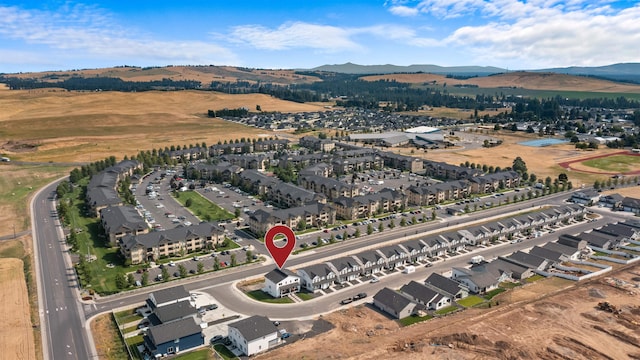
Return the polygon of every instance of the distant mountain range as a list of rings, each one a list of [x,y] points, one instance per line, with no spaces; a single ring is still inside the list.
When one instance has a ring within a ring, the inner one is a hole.
[[[361,65],[350,63],[345,64],[325,65],[314,68],[309,70],[316,71],[322,71],[353,74],[379,74],[402,73],[416,73],[420,72],[447,75],[478,76],[485,76],[498,73],[510,72],[514,70],[487,66],[460,66],[446,67],[435,65],[418,65],[400,66],[388,64],[386,65]],[[640,83],[640,63],[620,63],[610,65],[594,67],[571,67],[523,70],[516,71],[545,72],[574,75],[601,77],[618,81],[628,81]]]

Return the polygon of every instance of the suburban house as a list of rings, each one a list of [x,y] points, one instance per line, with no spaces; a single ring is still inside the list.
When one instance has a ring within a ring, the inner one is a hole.
[[[598,192],[592,189],[585,189],[578,191],[574,192],[570,198],[570,202],[571,201],[575,203],[584,205],[589,206],[593,205],[599,201],[600,195]]]
[[[155,357],[163,357],[169,355],[176,354],[204,345],[204,338],[201,327],[198,325],[193,317],[187,317],[173,322],[149,327],[147,334],[143,337],[145,346]]]
[[[599,200],[599,204],[605,207],[610,208],[616,210],[621,210],[622,208],[622,201],[623,201],[625,197],[617,193],[613,193],[615,194],[612,194],[600,196]]]
[[[115,246],[120,238],[126,235],[135,235],[147,233],[149,232],[149,226],[135,208],[127,205],[128,206],[110,206],[100,210],[100,214],[101,224],[106,234],[111,246]]]
[[[533,269],[535,271],[544,271],[556,263],[558,261],[555,261],[521,251],[517,251],[507,256],[502,258],[510,262]]]
[[[466,268],[452,267],[452,278],[462,283],[472,292],[478,294],[487,292],[497,288],[501,282],[511,279],[511,274],[504,270],[491,265],[491,263],[479,264],[468,269]]]
[[[386,258],[386,268],[392,270],[396,268],[405,264],[408,260],[409,256],[407,252],[398,245],[388,245],[377,250]]]
[[[328,264],[313,264],[303,268],[297,269],[297,273],[300,278],[301,286],[309,291],[314,292],[320,289],[326,289],[335,282],[337,278],[335,273]]]
[[[423,305],[430,310],[436,310],[451,305],[451,298],[435,291],[435,290],[415,281],[412,281],[404,286],[399,290],[402,293],[413,301]]]
[[[332,267],[337,276],[336,278],[336,282],[340,283],[348,281],[352,281],[358,278],[361,271],[361,265],[357,262],[355,258],[350,256],[345,256],[347,257],[343,257],[327,261],[326,264]]]
[[[589,247],[596,249],[603,249],[607,250],[614,249],[618,248],[619,244],[618,238],[609,234],[604,233],[595,231],[589,232],[583,232],[576,236],[585,241]]]
[[[291,293],[295,293],[300,291],[300,277],[291,271],[286,269],[275,268],[275,269],[269,272],[265,276],[265,285],[262,290],[275,298],[279,298]]]
[[[460,299],[466,297],[468,293],[468,288],[462,284],[437,273],[432,273],[425,281],[425,285],[435,291],[452,299]]]
[[[621,204],[622,210],[627,212],[631,212],[635,214],[640,214],[640,199],[636,198],[626,197],[622,200]]]
[[[232,344],[240,350],[245,356],[250,356],[270,349],[280,344],[281,340],[276,326],[267,317],[255,315],[232,323],[228,325],[228,336]]]
[[[162,289],[155,291],[149,294],[146,303],[152,310],[158,307],[161,307],[169,304],[178,303],[190,299],[190,295],[182,285],[173,287]]]
[[[190,300],[181,300],[181,301],[164,305],[159,307],[156,307],[148,318],[151,324],[154,325],[165,324],[190,317],[196,319],[197,311],[196,309]],[[195,322],[199,324],[199,321]]]
[[[408,298],[393,290],[385,287],[373,296],[373,304],[374,306],[390,315],[394,318],[399,319],[411,316],[416,310],[417,304]]]
[[[221,244],[224,240],[224,234],[222,229],[215,224],[205,222],[197,225],[185,227],[180,227],[159,232],[154,232],[137,235],[126,235],[120,238],[118,242],[120,249],[120,253],[132,264],[139,264],[148,261],[154,261],[162,257],[167,257],[177,255],[183,253],[189,253],[198,251],[208,248],[212,249]]]
[[[354,255],[359,261],[362,265],[361,271],[360,275],[365,276],[375,274],[381,272],[386,264],[386,260],[384,256],[375,250],[367,250]]]

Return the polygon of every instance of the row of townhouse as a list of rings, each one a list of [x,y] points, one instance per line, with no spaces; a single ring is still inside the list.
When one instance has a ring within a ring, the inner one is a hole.
[[[290,141],[285,139],[275,139],[269,140],[259,139],[254,142],[243,142],[224,144],[217,144],[209,147],[209,157],[217,156],[225,154],[243,154],[257,152],[280,151],[288,148]]]
[[[583,232],[577,235],[576,238],[586,241],[589,246],[595,249],[614,250],[626,245],[633,241],[640,241],[640,221],[631,219],[623,222],[612,224],[608,224],[600,228],[594,229],[588,232]]]
[[[513,171],[502,172],[473,177],[466,180],[456,180],[433,184],[427,184],[419,186],[412,185],[407,188],[408,203],[411,205],[417,205],[421,206],[434,205],[445,201],[458,200],[466,198],[473,194],[480,194],[491,193],[503,188],[517,188],[520,184],[520,177],[518,173]]]
[[[408,240],[401,243],[364,251],[353,255],[340,258],[298,269],[296,274],[299,278],[299,286],[309,291],[314,291],[328,288],[332,285],[354,280],[362,276],[367,276],[386,270],[391,270],[404,265],[419,262],[464,250],[466,246],[485,243],[493,237],[505,238],[510,233],[524,232],[528,227],[537,226],[535,219],[547,219],[545,224],[549,225],[570,217],[576,217],[584,212],[584,208],[577,205],[567,205],[551,209],[547,209],[525,215],[519,221],[515,219],[508,219],[496,221],[466,229],[431,235],[425,238]]]
[[[127,177],[133,175],[136,169],[141,169],[142,164],[133,160],[123,160],[117,164],[106,169],[97,174],[92,176],[87,187],[85,201],[90,211],[97,217],[100,215],[100,210],[109,206],[120,206],[124,204],[123,200],[119,196],[116,190],[118,183]]]
[[[306,227],[310,226],[315,227],[323,227],[334,223],[336,218],[335,210],[331,205],[320,203],[314,203],[312,204],[284,209],[278,209],[270,211],[259,209],[250,214],[247,219],[247,224],[252,232],[260,236],[266,233],[269,228],[279,224],[286,225],[293,229],[298,228],[301,223]]]
[[[598,201],[599,205],[610,208],[614,210],[630,212],[636,214],[640,214],[640,198],[626,197],[616,193],[608,195],[600,196]]]
[[[339,218],[347,220],[354,220],[360,218],[371,217],[381,213],[385,213],[400,210],[407,206],[407,198],[402,192],[386,188],[374,193],[361,196],[348,197],[342,196],[334,199],[333,204],[336,209],[336,213]]]
[[[298,177],[298,184],[304,188],[318,193],[324,194],[329,201],[341,197],[346,197],[350,198],[358,195],[359,191],[358,186],[350,184],[331,178],[314,175],[304,175]]]
[[[225,240],[223,229],[212,223],[204,222],[197,225],[193,225],[188,227],[180,227],[158,232],[154,232],[136,235],[129,234],[119,238],[118,243],[119,249],[122,256],[133,264],[138,264],[150,261],[156,261],[161,258],[167,257],[200,251],[204,249],[213,249],[222,244]]]
[[[467,167],[454,165],[430,160],[424,160],[424,165],[425,173],[424,175],[435,178],[442,179],[461,180],[479,176],[484,173],[478,169],[472,169]]]

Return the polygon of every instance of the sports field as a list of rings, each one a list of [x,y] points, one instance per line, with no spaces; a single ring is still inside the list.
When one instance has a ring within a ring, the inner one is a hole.
[[[640,174],[640,154],[636,154],[624,151],[611,154],[606,154],[596,155],[591,157],[573,160],[560,163],[561,166],[570,170],[593,174],[612,175],[620,174],[625,175],[635,175]]]

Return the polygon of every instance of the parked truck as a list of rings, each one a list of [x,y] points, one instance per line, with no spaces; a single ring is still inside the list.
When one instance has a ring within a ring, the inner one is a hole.
[[[478,264],[484,261],[484,257],[479,255],[472,257],[470,262],[473,264]]]

